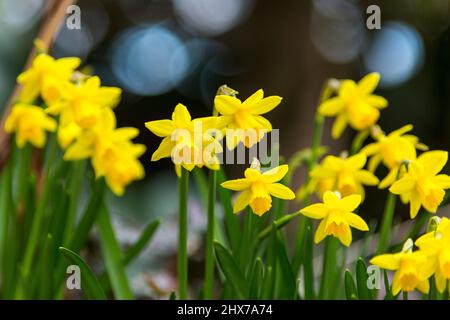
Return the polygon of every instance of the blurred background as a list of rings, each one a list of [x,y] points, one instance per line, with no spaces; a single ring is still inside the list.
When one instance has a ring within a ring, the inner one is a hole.
[[[156,217],[162,217],[164,222],[145,255],[129,268],[134,287],[143,297],[164,297],[175,285],[174,273],[176,258],[176,179],[170,160],[150,163],[150,155],[159,145],[159,139],[144,128],[144,121],[168,118],[177,102],[185,104],[196,117],[211,114],[213,97],[219,85],[226,84],[238,90],[242,99],[262,87],[267,95],[284,96],[283,104],[268,115],[275,128],[280,128],[280,154],[286,158],[310,144],[313,119],[320,88],[326,79],[332,77],[358,80],[368,72],[380,71],[382,79],[378,92],[390,101],[389,109],[383,110],[380,125],[388,132],[409,123],[414,124],[414,133],[431,148],[450,150],[450,35],[450,0],[402,0],[390,1],[310,0],[81,0],[81,30],[70,30],[63,24],[51,53],[56,57],[69,56],[81,57],[85,66],[101,77],[104,85],[118,86],[124,89],[122,101],[116,110],[119,126],[133,126],[142,130],[138,142],[147,144],[148,150],[142,159],[147,171],[147,179],[132,185],[122,199],[111,198],[116,215],[115,223],[121,239],[125,245],[134,240],[143,226]],[[15,85],[15,79],[22,70],[37,31],[40,19],[45,12],[46,0],[0,0],[0,106],[4,106]],[[204,205],[191,187],[190,212],[190,228],[191,276],[195,285],[195,277],[202,274],[202,242],[205,225]],[[386,193],[372,188],[361,211],[376,219],[381,213]],[[330,146],[330,153],[335,154],[348,147],[354,133],[348,129],[339,143],[331,140],[329,132],[331,121],[327,121],[324,143]],[[381,30],[368,30],[366,26],[366,8],[373,3],[381,7]],[[294,188],[301,183],[304,173],[299,172]],[[235,177],[241,174],[241,169],[228,174]],[[404,206],[399,206],[399,212],[406,211]]]

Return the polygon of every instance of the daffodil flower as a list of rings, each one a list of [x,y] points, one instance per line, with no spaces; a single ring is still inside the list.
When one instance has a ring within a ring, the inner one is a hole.
[[[80,59],[72,57],[66,58],[56,59],[42,52],[41,54],[37,55],[32,64],[31,68],[20,74],[17,79],[18,83],[22,85],[22,89],[20,95],[20,102],[30,103],[34,101],[40,93],[45,102],[49,104],[53,103],[60,99],[62,92],[62,85],[69,81],[74,71],[80,64]]]
[[[347,158],[343,158],[329,155],[324,158],[322,162],[313,169],[310,173],[311,180],[308,188],[309,192],[315,189],[321,199],[327,190],[336,190],[343,196],[347,196],[353,194],[360,194],[364,199],[364,194],[365,194],[363,185],[373,186],[378,184],[379,180],[375,175],[368,171],[363,169],[366,163],[367,159],[363,152]]]
[[[416,241],[416,246],[429,257],[434,261],[434,271],[436,287],[441,294],[446,289],[448,280],[450,280],[450,219],[443,217],[435,230],[427,233],[418,239]]]
[[[339,138],[348,124],[355,130],[360,131],[368,129],[374,125],[378,120],[380,116],[380,109],[387,107],[388,103],[386,99],[373,93],[378,84],[381,76],[377,73],[371,73],[363,77],[357,84],[352,80],[343,80],[338,90],[337,96],[327,100],[320,105],[318,111],[321,116],[336,117],[332,129],[332,137],[335,139]]]
[[[415,135],[405,134],[413,129],[413,125],[407,125],[386,135],[378,128],[374,129],[374,133],[373,136],[376,142],[369,144],[360,151],[368,156],[372,156],[369,161],[368,168],[373,173],[381,162],[390,170],[387,176],[380,182],[379,186],[380,190],[389,187],[396,181],[399,176],[401,177],[404,172],[400,172],[403,163],[416,160],[416,148],[424,150],[427,147],[419,143],[419,139]]]
[[[445,165],[448,159],[448,153],[444,151],[430,151],[422,154],[418,157],[416,161],[409,163],[407,171],[402,178],[393,184],[389,189],[393,194],[401,195],[401,199],[406,203],[410,203],[410,214],[411,218],[416,217],[422,205],[428,211],[432,213],[436,212],[445,195],[445,189],[450,189],[450,176],[439,173]]]
[[[427,255],[420,251],[412,251],[413,244],[412,240],[408,238],[401,252],[393,254],[383,254],[375,257],[369,262],[372,264],[384,269],[396,271],[393,278],[392,285],[392,292],[395,296],[401,291],[409,292],[417,289],[423,293],[429,293],[429,283],[428,279],[433,273],[433,261],[427,257]]]
[[[45,112],[54,115],[60,115],[64,114],[65,117],[69,117],[75,121],[77,125],[83,128],[88,129],[101,120],[101,113],[103,108],[113,108],[120,102],[121,89],[114,87],[107,87],[101,86],[101,81],[99,77],[94,76],[88,78],[84,81],[77,83],[64,83],[61,95],[61,99],[54,103],[49,105]]]
[[[251,168],[247,168],[244,173],[245,178],[226,181],[221,184],[222,187],[228,189],[241,192],[233,206],[233,212],[237,213],[243,210],[249,205],[254,213],[259,216],[260,216],[269,211],[272,206],[272,197],[288,200],[294,199],[295,195],[291,189],[278,182],[288,173],[288,165],[282,165],[261,173],[259,166],[259,162],[254,161]]]
[[[248,148],[261,141],[265,133],[272,131],[272,124],[265,118],[262,115],[272,110],[280,104],[282,98],[278,96],[274,96],[264,97],[264,91],[260,89],[243,102],[234,96],[226,95],[216,95],[214,105],[216,109],[221,115],[222,125],[226,127],[227,145],[228,149],[233,150],[241,141]]]
[[[145,145],[131,143],[131,139],[135,138],[139,133],[138,129],[130,127],[120,128],[116,129],[116,120],[113,112],[109,109],[104,109],[108,111],[103,114],[103,120],[94,127],[81,133],[73,144],[69,146],[64,155],[64,160],[80,160],[90,157],[97,178],[104,177],[107,184],[114,193],[119,196],[123,195],[125,187],[134,180],[138,180],[143,178],[145,174],[144,169],[138,159],[145,151]]]
[[[46,131],[53,132],[56,130],[57,124],[55,120],[47,115],[41,107],[20,103],[15,105],[14,105],[5,123],[4,129],[8,133],[15,133],[16,144],[20,149],[24,146],[26,142],[29,142],[37,148],[43,148],[46,142]]]
[[[307,217],[321,220],[315,234],[314,240],[316,244],[321,242],[326,236],[333,236],[339,239],[342,244],[346,246],[350,245],[352,241],[352,236],[351,227],[355,228],[362,231],[368,231],[369,229],[365,221],[358,215],[352,212],[361,204],[361,196],[356,194],[341,198],[340,194],[332,191],[326,191],[323,197],[323,203],[319,203],[308,206],[300,210],[300,212]]]
[[[219,127],[220,117],[208,117],[192,119],[190,113],[184,105],[178,103],[172,115],[172,119],[151,121],[145,123],[146,127],[156,135],[163,138],[162,142],[152,156],[152,161],[157,161],[163,158],[171,157],[175,165],[178,174],[181,166],[190,171],[196,166],[200,167],[205,166],[213,170],[218,170],[221,166],[215,154],[222,152],[222,148],[215,134],[220,132]]]

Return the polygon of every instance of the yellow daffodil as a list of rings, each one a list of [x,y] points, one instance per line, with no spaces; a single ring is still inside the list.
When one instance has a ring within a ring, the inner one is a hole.
[[[311,205],[300,210],[300,213],[310,218],[317,219],[322,219],[316,231],[314,240],[316,244],[322,241],[326,236],[330,235],[338,238],[343,245],[348,246],[352,243],[352,233],[350,227],[352,227],[362,231],[368,231],[369,229],[365,221],[359,216],[352,212],[361,204],[361,196],[356,194],[341,198],[339,193],[328,191],[323,195],[323,203],[319,203]]]
[[[69,81],[74,71],[80,64],[80,59],[72,57],[67,58],[56,59],[42,52],[41,54],[37,55],[32,64],[31,68],[20,74],[17,79],[18,83],[22,85],[22,89],[20,95],[20,100],[23,102],[32,103],[40,93],[44,101],[48,104],[53,103],[60,99],[63,90],[62,85]]]
[[[113,87],[102,87],[99,77],[85,77],[76,83],[65,83],[59,100],[51,104],[46,110],[47,113],[60,116],[58,131],[58,141],[61,147],[65,150],[85,129],[89,130],[103,120],[105,109],[109,109],[115,107],[120,99],[121,89]]]
[[[442,293],[446,289],[447,283],[450,279],[450,219],[443,217],[435,230],[424,235],[415,241],[418,248],[434,261],[434,269],[436,288]]]
[[[78,136],[75,142],[66,151],[64,155],[64,160],[79,160],[91,157],[91,161],[97,177],[104,176],[106,182],[110,188],[115,194],[121,196],[124,192],[124,188],[134,180],[142,179],[145,174],[144,170],[138,159],[145,151],[145,146],[140,144],[135,144],[130,141],[140,133],[136,128],[128,127],[116,129],[116,121],[113,112],[109,109],[104,109],[110,111],[103,114],[103,120],[90,130],[86,130]]]
[[[340,85],[337,96],[327,100],[319,106],[318,112],[323,116],[336,117],[332,130],[332,135],[335,139],[339,138],[348,124],[354,129],[360,131],[371,128],[378,120],[380,115],[379,109],[387,107],[388,103],[386,99],[380,96],[372,94],[378,84],[380,77],[379,73],[370,73],[363,78],[357,83],[351,80],[343,80]]]
[[[372,156],[369,161],[368,168],[373,173],[381,162],[390,170],[388,174],[380,183],[379,188],[383,189],[392,185],[397,179],[397,177],[402,176],[402,172],[400,172],[403,163],[414,161],[416,158],[416,148],[421,149],[426,149],[426,146],[419,144],[419,139],[415,136],[409,134],[405,134],[413,129],[413,125],[407,125],[386,135],[384,134],[379,127],[374,128],[372,136],[377,142],[369,144],[360,151],[364,153],[368,156]]]
[[[418,157],[416,161],[409,163],[407,171],[402,178],[393,184],[389,189],[393,194],[401,195],[402,200],[406,203],[410,203],[410,214],[411,218],[416,217],[422,205],[428,211],[432,213],[436,212],[438,207],[444,198],[445,192],[444,190],[450,188],[450,176],[439,173],[446,164],[448,157],[448,153],[444,151],[430,151],[422,154]]]
[[[151,121],[145,123],[146,127],[153,133],[163,139],[159,147],[152,155],[152,161],[157,161],[163,158],[171,157],[176,166],[177,174],[179,174],[181,166],[190,171],[196,166],[200,167],[205,166],[210,169],[217,170],[221,167],[216,154],[222,152],[222,148],[215,134],[221,132],[215,129],[219,128],[220,117],[208,117],[192,119],[190,113],[184,105],[178,103],[172,115],[172,119]]]
[[[433,261],[427,257],[427,255],[420,251],[413,252],[413,243],[411,239],[408,239],[401,252],[393,254],[383,254],[375,257],[369,262],[372,264],[387,270],[395,270],[392,285],[392,294],[397,295],[401,290],[404,291],[409,292],[417,289],[423,293],[429,293],[429,283],[428,278],[433,274]]]
[[[245,170],[244,174],[245,178],[227,181],[221,184],[222,187],[235,191],[242,191],[234,204],[233,212],[237,213],[241,211],[249,205],[256,215],[261,216],[268,211],[269,211],[272,206],[272,196],[281,199],[290,200],[295,198],[295,194],[287,187],[278,182],[288,173],[288,165],[283,165],[264,172],[260,172],[259,163],[257,160],[253,162],[251,167]]]
[[[112,108],[116,106],[120,100],[121,89],[114,87],[102,87],[100,77],[94,76],[88,78],[84,81],[77,83],[65,83],[63,89],[61,99],[55,103],[51,104],[46,110],[49,114],[58,115],[68,113],[67,117],[71,117],[78,126],[88,129],[96,124],[101,117],[101,112],[103,108]]]
[[[53,132],[56,130],[57,122],[46,114],[43,109],[37,106],[20,103],[15,105],[14,105],[5,123],[5,127],[4,128],[7,133],[15,133],[16,143],[20,149],[28,142],[38,148],[42,148],[45,144],[46,140],[46,131]]]
[[[221,115],[222,125],[226,127],[227,147],[232,151],[241,141],[248,148],[261,141],[265,133],[272,131],[272,124],[265,118],[261,115],[270,111],[279,105],[282,99],[280,96],[274,96],[264,97],[264,91],[260,89],[243,102],[234,96],[228,95],[217,95],[214,102],[215,108]]]
[[[360,153],[347,158],[343,158],[329,155],[324,158],[322,162],[313,169],[310,174],[311,181],[308,187],[310,191],[316,190],[316,191],[321,199],[327,190],[337,190],[343,197],[353,194],[360,194],[364,199],[364,189],[363,185],[373,186],[378,184],[379,181],[377,177],[370,172],[363,169],[367,159],[364,153]]]

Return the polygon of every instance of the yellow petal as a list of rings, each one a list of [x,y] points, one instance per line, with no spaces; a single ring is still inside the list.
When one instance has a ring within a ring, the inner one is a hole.
[[[280,183],[273,183],[267,185],[267,188],[270,194],[275,197],[286,200],[291,200],[295,198],[295,195],[293,191],[289,188],[285,186]]]
[[[248,205],[251,198],[251,194],[250,190],[245,190],[239,195],[233,207],[233,213],[238,213],[244,209]]]
[[[417,289],[421,292],[425,294],[427,294],[428,293],[430,288],[429,283],[429,282],[430,281],[427,280],[423,281],[417,285]]]
[[[326,191],[324,194],[323,198],[323,202],[329,207],[337,207],[339,204],[339,198],[334,192],[330,191]]]
[[[449,189],[450,187],[450,176],[449,176],[445,174],[440,174],[436,176],[435,176],[433,180],[436,184],[438,184],[440,188],[445,189]]]
[[[282,100],[282,98],[278,96],[270,96],[258,101],[251,106],[250,111],[253,114],[257,115],[264,114],[272,110],[279,105]]]
[[[378,187],[381,189],[384,189],[392,185],[396,180],[398,175],[398,171],[399,167],[397,166],[390,170],[388,174],[380,183]],[[399,185],[401,186],[399,187],[404,186],[408,187],[410,185],[405,185],[405,183],[401,182],[403,183]],[[391,191],[393,193],[397,193],[392,191]]]
[[[241,101],[238,99],[234,97],[226,95],[219,95],[215,97],[214,104],[215,107],[218,112],[223,115],[231,115],[238,111],[241,107]]]
[[[394,136],[400,136],[412,130],[413,130],[413,126],[414,125],[408,124],[396,130],[392,131],[389,135],[389,137]]]
[[[172,115],[172,119],[175,125],[180,128],[185,128],[189,125],[191,121],[191,117],[189,112],[187,108],[183,105],[182,104],[178,104],[175,108],[175,109]]]
[[[355,210],[360,204],[362,199],[361,195],[357,194],[353,194],[345,197],[340,200],[339,205],[342,209],[348,212],[351,212]]]
[[[361,153],[365,154],[367,156],[373,155],[378,153],[380,149],[380,143],[377,142],[366,145],[361,151]]]
[[[345,217],[350,226],[359,230],[363,231],[367,231],[370,229],[369,228],[366,222],[359,216],[353,213],[346,213]]]
[[[446,288],[447,284],[447,280],[439,270],[434,274],[435,279],[436,287],[440,293],[443,293]]]
[[[341,112],[344,106],[344,104],[341,98],[339,97],[335,97],[327,100],[319,106],[318,112],[323,116],[334,116]]]
[[[261,89],[260,89],[257,91],[249,97],[243,102],[243,105],[249,106],[250,105],[257,102],[258,101],[262,100],[264,96],[264,91]]]
[[[152,161],[157,161],[163,158],[170,157],[172,151],[175,146],[175,142],[171,140],[171,137],[167,137],[163,139],[158,148],[153,154],[151,160]]]
[[[392,283],[392,292],[394,296],[398,294],[401,290],[402,289],[400,279],[400,273],[397,271],[394,275]]]
[[[66,58],[61,58],[56,60],[55,62],[59,68],[64,69],[73,70],[79,67],[81,61],[79,58],[73,57],[64,57]]]
[[[289,168],[288,165],[282,165],[280,166],[279,166],[264,172],[262,176],[263,181],[267,183],[272,183],[280,181],[287,173]]]
[[[258,123],[259,127],[268,131],[268,132],[272,131],[272,125],[269,120],[268,120],[262,116],[253,116],[253,119]]]
[[[365,165],[367,158],[365,154],[363,153],[359,153],[357,154],[352,156],[347,159],[346,162],[347,166],[353,169],[361,169]]]
[[[388,106],[388,101],[384,97],[376,95],[370,95],[370,96],[366,98],[366,102],[373,107],[380,109],[382,109]]]
[[[87,158],[91,156],[93,150],[88,145],[85,140],[84,144],[83,142],[77,142],[71,145],[66,151],[64,155],[64,160],[79,160]]]
[[[326,218],[319,223],[319,224],[315,234],[314,240],[315,244],[317,244],[321,242],[327,235],[325,232],[326,222]]]
[[[417,215],[420,209],[421,205],[421,200],[419,195],[417,192],[413,192],[410,198],[410,215],[411,219],[415,218]]]
[[[381,162],[382,160],[382,156],[378,154],[373,156],[372,156],[369,161],[368,166],[368,170],[373,173],[377,168]]]
[[[416,181],[413,179],[406,177],[403,178],[397,181],[390,187],[389,191],[392,193],[397,194],[401,194],[409,192],[413,189],[414,189]]]
[[[345,99],[346,98],[353,96],[357,87],[356,83],[352,80],[342,80],[338,92],[339,96]]]
[[[150,121],[145,123],[146,128],[150,130],[151,132],[160,137],[165,137],[170,136],[175,129],[176,129],[172,120],[158,120],[156,121]]]
[[[332,135],[333,139],[338,139],[341,135],[342,133],[345,129],[347,125],[347,118],[345,114],[340,114],[335,120],[333,124],[332,131]]]
[[[367,75],[360,80],[358,84],[358,87],[361,92],[365,94],[369,94],[373,92],[377,86],[379,82],[380,78],[380,74],[375,72]]]
[[[231,180],[223,182],[221,185],[224,188],[235,191],[241,191],[250,187],[251,183],[251,182],[246,179],[237,179],[235,180]]]
[[[258,170],[251,168],[247,168],[244,172],[245,179],[246,178],[250,180],[250,181],[254,181],[260,178],[261,176],[260,170],[259,172]]]
[[[400,259],[401,255],[399,254],[383,254],[370,259],[370,263],[379,267],[383,269],[390,270],[396,270],[399,268],[400,264]]]
[[[378,178],[372,173],[366,170],[360,170],[355,173],[355,177],[359,180],[358,181],[365,185],[372,186],[374,186],[378,184],[379,182]]]
[[[338,237],[342,244],[347,247],[350,246],[350,245],[352,241],[352,233],[350,227],[346,225],[344,228],[346,229],[340,234],[338,234]]]
[[[418,157],[418,162],[423,165],[425,172],[430,175],[435,175],[440,172],[445,165],[448,159],[448,153],[449,152],[436,150],[437,151],[432,151],[426,152],[422,154]]]
[[[310,218],[317,219],[321,219],[325,218],[328,214],[328,210],[327,206],[321,203],[317,203],[306,207],[300,210],[300,213]]]

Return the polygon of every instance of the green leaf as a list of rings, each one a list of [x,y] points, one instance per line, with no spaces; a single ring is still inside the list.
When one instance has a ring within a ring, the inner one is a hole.
[[[243,274],[239,268],[237,263],[233,258],[231,254],[226,248],[216,241],[215,240],[214,246],[216,258],[226,278],[231,284],[237,293],[239,298],[242,299],[247,298],[249,290],[247,282]]]
[[[389,283],[389,279],[386,270],[383,271],[383,272],[385,288],[386,294],[384,299],[387,300],[394,300],[395,297],[393,296],[391,287]]]
[[[81,284],[83,292],[87,299],[98,300],[106,300],[106,296],[99,282],[90,268],[81,257],[72,251],[68,249],[63,247],[59,247],[59,250],[68,261],[72,264],[76,265],[80,268],[81,276]]]
[[[113,291],[116,298],[120,300],[129,300],[133,299],[133,295],[129,286],[122,261],[121,253],[119,245],[115,236],[113,228],[110,220],[109,213],[105,205],[103,205],[98,216],[97,222],[99,229],[101,247],[103,256],[105,261],[106,269],[110,278]]]
[[[148,244],[151,240],[156,231],[160,225],[161,221],[158,219],[149,224],[144,230],[141,234],[139,238],[125,253],[123,260],[123,265],[126,266],[135,259]]]
[[[169,300],[176,300],[177,299],[176,294],[176,292],[174,291],[172,291],[169,296]]]
[[[366,264],[362,258],[357,259],[356,269],[357,279],[357,284],[358,296],[360,300],[369,300],[373,299],[372,293],[369,289],[367,285],[367,281],[368,277]]]
[[[278,290],[281,299],[291,299],[295,298],[296,294],[296,279],[286,251],[286,247],[282,240],[282,238],[279,232],[277,232],[277,258],[279,269],[281,276],[281,281],[278,283],[283,287]]]
[[[41,268],[40,280],[39,289],[39,295],[41,299],[50,299],[52,292],[52,273],[48,272],[53,267],[54,249],[54,244],[52,235],[48,234],[46,238],[42,259],[40,262]]]
[[[346,296],[347,300],[357,300],[358,298],[358,294],[354,279],[353,278],[350,271],[346,269],[345,274],[345,288]]]
[[[264,268],[262,260],[258,257],[255,261],[255,262],[251,275],[250,288],[249,299],[260,299],[261,295],[264,278]]]
[[[149,243],[160,224],[160,220],[158,219],[149,224],[144,230],[141,234],[137,241],[126,251],[122,262],[124,267],[128,266],[135,258],[137,258],[142,251]],[[103,288],[107,293],[110,289],[110,283],[109,278],[107,272],[104,272],[99,278]]]
[[[221,168],[218,173],[217,177],[217,181],[219,196],[220,201],[223,207],[224,213],[224,219],[226,231],[227,238],[231,248],[236,253],[240,245],[241,237],[241,228],[239,222],[238,216],[233,213],[232,197],[232,193],[228,190],[219,185],[226,180],[225,174],[222,167]]]

